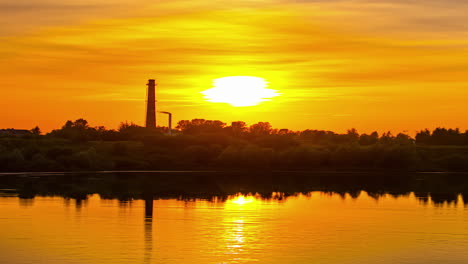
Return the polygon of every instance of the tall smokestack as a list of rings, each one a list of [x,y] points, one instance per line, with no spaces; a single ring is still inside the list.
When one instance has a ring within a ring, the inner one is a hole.
[[[155,90],[156,84],[154,79],[149,79],[147,84],[148,88],[147,93],[147,103],[146,124],[146,128],[155,128],[156,126],[156,99]]]

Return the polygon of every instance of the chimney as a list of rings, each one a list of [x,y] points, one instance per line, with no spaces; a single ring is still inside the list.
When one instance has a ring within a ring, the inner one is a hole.
[[[147,93],[147,102],[146,123],[146,128],[156,128],[156,99],[155,90],[156,84],[154,79],[149,79],[147,84],[148,88]]]

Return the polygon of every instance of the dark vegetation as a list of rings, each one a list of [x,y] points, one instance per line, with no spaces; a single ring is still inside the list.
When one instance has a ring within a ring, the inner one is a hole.
[[[91,127],[86,120],[79,119],[73,122],[69,121],[61,128],[42,136],[38,126],[26,134],[0,134],[0,171],[83,171],[116,170],[239,170],[247,169],[272,170],[393,170],[416,171],[463,171],[468,169],[468,132],[462,132],[457,129],[438,128],[433,131],[425,130],[421,131],[413,138],[405,134],[394,135],[387,133],[380,135],[376,132],[369,134],[360,134],[353,128],[343,135],[328,131],[315,130],[293,131],[286,129],[273,129],[269,123],[262,122],[248,126],[243,122],[233,122],[230,126],[220,121],[199,119],[180,121],[172,136],[167,136],[167,128],[148,129],[134,124],[122,123],[117,130],[109,130],[103,127]]]

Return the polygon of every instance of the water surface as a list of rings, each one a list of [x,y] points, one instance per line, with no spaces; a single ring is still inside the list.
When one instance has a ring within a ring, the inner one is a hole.
[[[224,201],[209,201],[201,200],[183,201],[174,199],[147,201],[141,200],[123,201],[102,199],[94,194],[84,201],[55,197],[37,197],[33,199],[21,199],[17,197],[0,197],[1,263],[468,263],[468,223],[467,212],[462,202],[439,205],[422,202],[413,195],[396,198],[386,194],[377,200],[362,192],[358,198],[318,192],[313,192],[306,195],[300,195],[281,200],[265,200],[255,196],[232,196]]]

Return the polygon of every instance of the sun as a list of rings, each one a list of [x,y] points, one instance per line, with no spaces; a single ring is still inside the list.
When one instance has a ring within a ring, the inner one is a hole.
[[[262,78],[250,76],[231,76],[215,79],[213,82],[214,87],[205,91],[201,92],[204,96],[205,100],[216,103],[227,103],[235,107],[240,107],[255,106],[262,102],[271,100],[271,98],[281,95],[276,90],[268,89],[268,82]]]

